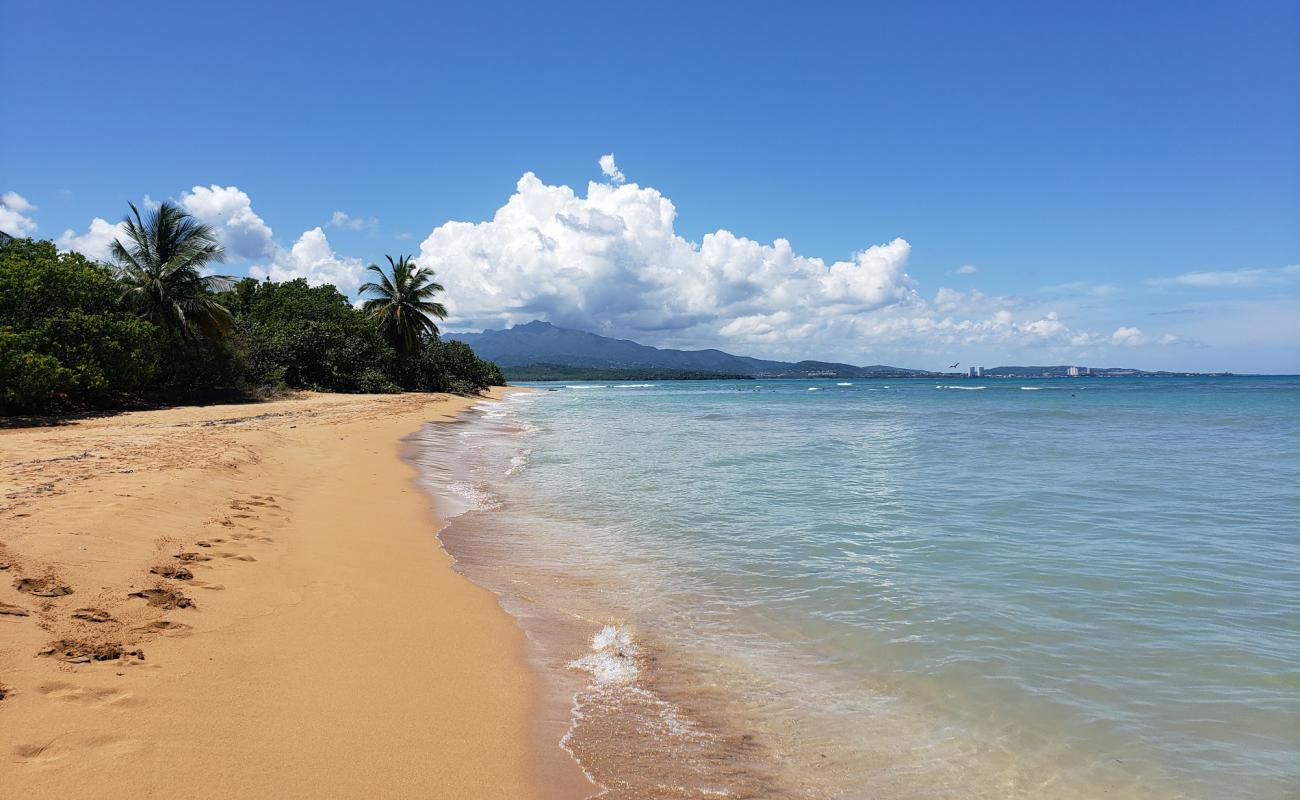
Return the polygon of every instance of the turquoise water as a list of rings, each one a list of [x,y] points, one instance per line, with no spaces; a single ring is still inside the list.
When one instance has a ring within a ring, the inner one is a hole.
[[[443,539],[468,573],[491,587],[535,634],[538,665],[557,674],[556,690],[576,694],[565,746],[613,796],[986,797],[1096,796],[1281,798],[1300,793],[1300,378],[1161,378],[920,381],[809,381],[538,385],[543,391],[485,407],[467,424],[424,432],[430,482],[456,517]]]

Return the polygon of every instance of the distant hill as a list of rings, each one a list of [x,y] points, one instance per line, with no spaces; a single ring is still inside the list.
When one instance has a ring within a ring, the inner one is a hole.
[[[576,379],[576,373],[561,373],[564,367],[592,370],[616,370],[639,379],[652,377],[652,371],[659,370],[669,373],[701,373],[713,377],[738,376],[772,378],[805,378],[898,377],[927,374],[923,371],[880,365],[863,366],[819,361],[782,362],[734,355],[716,349],[698,350],[659,349],[624,339],[616,339],[576,330],[560,328],[543,321],[534,321],[503,330],[487,330],[480,333],[452,333],[443,337],[468,343],[480,357],[496,362],[508,375],[519,381],[530,378],[513,377],[524,373],[511,368],[539,366],[557,379]]]
[[[752,377],[726,373],[656,368],[604,368],[578,367],[539,363],[522,366],[508,366],[503,368],[503,372],[508,381],[638,381],[709,380],[746,380]]]

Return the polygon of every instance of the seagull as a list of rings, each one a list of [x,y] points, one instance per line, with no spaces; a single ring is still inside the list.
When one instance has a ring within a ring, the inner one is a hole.
[[[957,368],[960,364],[960,362],[958,362],[948,366],[949,369],[953,369]]]

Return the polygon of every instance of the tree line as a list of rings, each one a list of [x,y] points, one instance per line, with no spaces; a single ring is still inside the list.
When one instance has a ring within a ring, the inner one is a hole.
[[[311,286],[301,279],[279,282],[206,274],[226,257],[212,230],[170,203],[143,214],[133,204],[123,226],[125,235],[111,245],[111,263],[101,264],[75,252],[60,253],[52,242],[0,236],[0,414],[45,413],[184,399],[225,390],[260,396],[278,389],[354,392],[443,391],[471,393],[506,382],[496,365],[478,358],[464,342],[441,340],[435,319],[446,318],[446,308],[434,298],[444,290],[430,270],[418,266],[408,257],[388,258],[388,269],[369,265],[360,309],[333,285]]]

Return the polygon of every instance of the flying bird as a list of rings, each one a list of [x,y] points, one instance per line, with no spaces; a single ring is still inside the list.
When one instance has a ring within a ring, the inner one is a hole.
[[[949,369],[953,369],[957,368],[960,364],[960,362],[958,362],[948,366]]]

